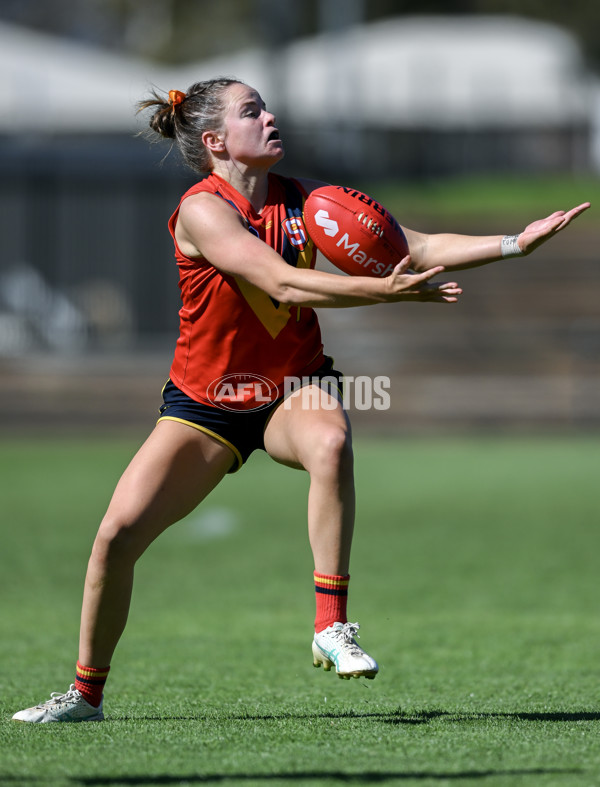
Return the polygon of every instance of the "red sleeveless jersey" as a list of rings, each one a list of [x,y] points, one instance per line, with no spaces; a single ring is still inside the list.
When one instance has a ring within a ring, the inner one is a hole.
[[[319,325],[314,309],[282,304],[271,298],[267,293],[245,281],[219,271],[206,258],[194,259],[183,255],[175,239],[175,228],[181,203],[189,196],[202,192],[216,194],[230,204],[242,217],[247,229],[278,252],[288,264],[305,268],[315,267],[316,250],[305,229],[302,216],[306,193],[297,181],[270,173],[266,204],[260,214],[255,211],[249,201],[220,176],[213,173],[186,192],[169,222],[169,228],[175,243],[175,254],[179,270],[182,305],[180,312],[180,334],[177,342],[170,376],[175,385],[193,399],[204,404],[215,404],[212,394],[218,381],[229,376],[265,378],[274,384],[278,396],[283,394],[285,377],[310,375],[324,363],[324,355]],[[244,388],[244,402],[235,409],[253,409],[261,404],[261,390],[250,385]]]

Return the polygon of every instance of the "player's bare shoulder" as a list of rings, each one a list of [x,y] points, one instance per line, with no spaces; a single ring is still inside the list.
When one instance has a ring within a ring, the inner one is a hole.
[[[175,230],[175,237],[182,252],[187,256],[196,258],[204,256],[201,250],[204,241],[208,240],[213,234],[225,234],[243,225],[240,214],[219,196],[209,192],[199,192],[184,199],[180,206],[177,223]]]
[[[202,224],[206,223],[211,224],[216,221],[220,222],[238,218],[239,219],[240,214],[235,210],[222,198],[214,193],[201,191],[185,198],[181,203],[179,211],[179,218],[181,223],[185,226],[198,223]]]

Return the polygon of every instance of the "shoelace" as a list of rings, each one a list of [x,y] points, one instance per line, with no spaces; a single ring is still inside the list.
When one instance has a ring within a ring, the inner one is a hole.
[[[340,628],[335,629],[332,633],[332,635],[335,639],[340,640],[346,647],[346,651],[352,655],[362,655],[363,651],[354,640],[354,636],[358,637],[357,633],[360,627],[358,623],[351,623],[347,622]]]
[[[42,708],[60,704],[68,701],[77,699],[78,693],[74,688],[74,684],[72,684],[68,692],[64,693],[56,692],[52,692],[50,698],[36,707],[38,708]]]
[[[352,623],[348,622],[342,625],[344,626],[336,632],[337,637],[341,639],[346,647],[350,655],[357,656],[362,656],[363,652],[359,645],[355,642],[354,637],[360,638],[357,633],[360,627],[358,623]]]
[[[357,623],[346,622],[340,631],[340,633],[343,637],[345,642],[351,645],[354,637],[361,638],[357,633],[361,626]]]

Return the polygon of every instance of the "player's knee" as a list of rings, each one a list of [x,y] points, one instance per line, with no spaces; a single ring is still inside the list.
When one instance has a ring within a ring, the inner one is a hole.
[[[329,425],[320,429],[315,439],[309,470],[313,473],[329,475],[339,475],[351,471],[353,459],[351,437],[345,428],[335,425]]]
[[[107,564],[124,561],[136,560],[140,553],[140,546],[139,539],[136,535],[136,528],[129,523],[107,514],[102,522],[93,545],[92,555],[93,559]]]

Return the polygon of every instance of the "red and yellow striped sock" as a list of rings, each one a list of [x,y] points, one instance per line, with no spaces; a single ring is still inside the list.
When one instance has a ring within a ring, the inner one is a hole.
[[[341,576],[319,574],[315,570],[314,574],[316,601],[315,633],[318,633],[336,622],[347,623],[346,611],[349,579],[351,575]]]
[[[75,688],[81,693],[85,700],[93,706],[97,707],[101,704],[103,689],[106,682],[110,667],[98,668],[84,666],[77,660],[76,671]]]

